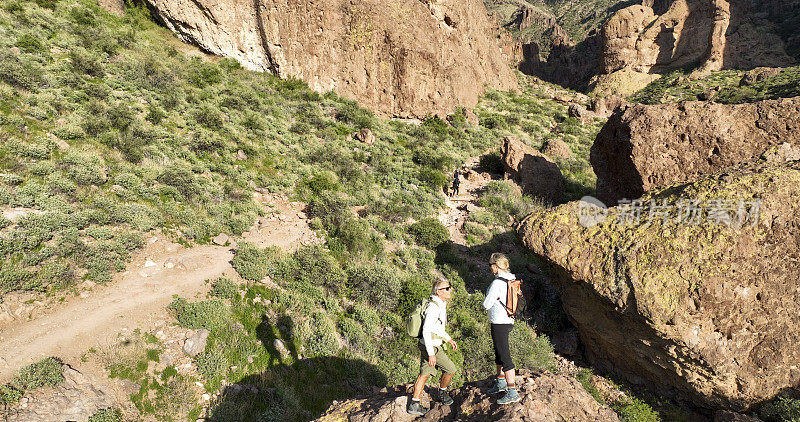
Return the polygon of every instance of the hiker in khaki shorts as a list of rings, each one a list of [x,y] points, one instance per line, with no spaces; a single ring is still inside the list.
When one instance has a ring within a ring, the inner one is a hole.
[[[437,366],[443,373],[440,382],[440,387],[431,395],[434,400],[439,402],[446,406],[452,404],[453,400],[449,395],[446,390],[456,370],[456,366],[447,355],[444,350],[444,342],[448,342],[453,350],[458,350],[455,342],[445,330],[447,321],[446,308],[447,303],[452,297],[452,288],[448,280],[438,280],[433,286],[431,300],[425,311],[421,338],[419,344],[420,356],[420,373],[414,385],[413,398],[408,402],[407,413],[415,415],[423,415],[429,410],[420,404],[420,397],[428,378],[435,373]]]

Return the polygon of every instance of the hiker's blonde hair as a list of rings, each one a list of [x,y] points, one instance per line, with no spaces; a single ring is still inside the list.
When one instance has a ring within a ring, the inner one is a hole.
[[[510,267],[509,261],[506,255],[502,253],[493,253],[490,258],[489,263],[496,265],[499,269],[504,271],[508,271]]]

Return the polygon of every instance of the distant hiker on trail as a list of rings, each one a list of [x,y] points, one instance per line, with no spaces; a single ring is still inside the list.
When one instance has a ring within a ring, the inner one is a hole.
[[[515,368],[510,353],[509,336],[514,324],[514,320],[507,310],[508,283],[517,278],[509,270],[509,260],[503,253],[493,253],[489,261],[492,272],[496,277],[489,287],[482,305],[488,312],[494,349],[497,375],[493,385],[487,393],[491,394],[506,393],[496,402],[502,405],[516,402],[520,400],[515,383]]]
[[[419,344],[420,356],[420,373],[414,384],[413,398],[408,402],[407,413],[415,415],[423,415],[429,410],[421,405],[420,398],[428,378],[436,373],[436,366],[443,371],[439,387],[431,395],[432,399],[447,406],[453,403],[453,399],[448,395],[447,388],[456,370],[456,366],[447,355],[444,350],[443,342],[448,342],[453,350],[457,350],[457,346],[445,329],[447,321],[446,304],[452,297],[452,288],[448,280],[438,280],[433,286],[431,298],[423,300],[424,310]]]
[[[451,197],[453,196],[457,196],[459,195],[460,187],[460,172],[457,168],[454,173],[453,178],[451,193]]]

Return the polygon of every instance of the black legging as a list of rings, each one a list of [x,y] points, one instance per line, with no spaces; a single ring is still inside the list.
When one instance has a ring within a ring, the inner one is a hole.
[[[491,334],[495,355],[495,363],[502,366],[503,372],[515,369],[511,356],[509,342],[509,336],[514,324],[491,324]]]

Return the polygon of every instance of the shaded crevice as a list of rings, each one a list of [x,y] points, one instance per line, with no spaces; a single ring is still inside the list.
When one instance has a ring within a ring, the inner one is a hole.
[[[256,21],[261,43],[267,62],[267,70],[271,73],[279,77],[280,77],[280,67],[274,57],[270,48],[270,43],[267,37],[263,22],[261,11],[261,5],[259,0],[254,0],[253,5],[255,13]]]

